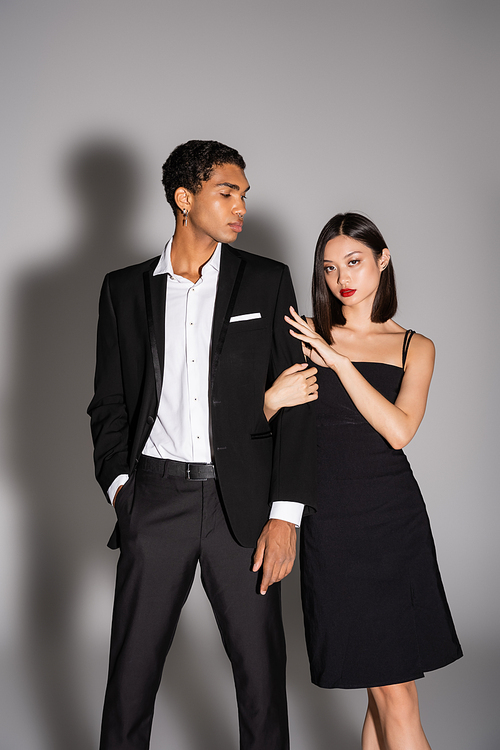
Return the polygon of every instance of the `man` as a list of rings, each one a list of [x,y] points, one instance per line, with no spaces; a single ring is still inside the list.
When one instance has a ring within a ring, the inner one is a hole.
[[[110,274],[105,278],[100,300],[95,395],[89,407],[94,444],[97,480],[115,506],[118,522],[109,546],[120,546],[111,641],[110,668],[103,715],[101,750],[147,750],[149,743],[154,705],[163,665],[199,561],[202,582],[211,603],[234,674],[242,750],[285,750],[289,747],[285,685],[285,647],[281,619],[279,581],[291,571],[295,555],[295,536],[304,505],[312,507],[311,490],[313,439],[309,404],[281,411],[269,425],[263,411],[265,389],[282,370],[303,359],[299,343],[290,336],[283,317],[295,300],[288,269],[282,264],[229,247],[242,230],[248,184],[244,173],[245,163],[237,151],[215,141],[191,141],[174,149],[163,167],[163,184],[176,218],[175,234],[160,257]]]

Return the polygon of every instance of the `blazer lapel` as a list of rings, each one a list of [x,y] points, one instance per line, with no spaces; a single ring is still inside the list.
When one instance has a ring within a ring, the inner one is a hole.
[[[211,382],[213,383],[229,322],[232,313],[243,274],[245,265],[245,261],[228,245],[222,245],[218,284],[214,310],[212,333]]]
[[[154,371],[157,398],[159,403],[160,399],[164,364],[165,340],[165,314],[166,294],[167,274],[152,275],[157,263],[157,258],[154,263],[144,274],[145,299],[148,328]]]

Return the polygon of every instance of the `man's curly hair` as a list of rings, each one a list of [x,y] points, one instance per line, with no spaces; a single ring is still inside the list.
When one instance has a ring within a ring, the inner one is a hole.
[[[242,157],[236,150],[216,141],[190,140],[174,149],[167,159],[162,168],[162,183],[164,187],[167,200],[176,215],[178,210],[174,196],[175,192],[179,187],[183,187],[195,194],[200,190],[203,182],[209,179],[215,167],[225,164],[233,164],[244,170],[246,165]]]

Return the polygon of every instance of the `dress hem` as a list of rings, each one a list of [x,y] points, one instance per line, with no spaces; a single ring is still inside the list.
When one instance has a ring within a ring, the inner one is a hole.
[[[426,673],[438,670],[447,666],[462,658],[464,652],[460,652],[456,657],[436,666],[428,667],[417,674],[410,677],[390,679],[385,680],[368,684],[341,684],[337,682],[334,684],[324,684],[311,678],[311,682],[318,687],[324,689],[365,689],[405,683],[424,678]]]

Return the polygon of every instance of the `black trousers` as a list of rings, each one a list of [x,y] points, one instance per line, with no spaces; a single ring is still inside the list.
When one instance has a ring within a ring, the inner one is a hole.
[[[232,665],[237,697],[241,750],[288,750],[289,744],[285,678],[285,645],[281,614],[280,587],[275,583],[264,597],[259,593],[257,575],[251,571],[253,550],[239,545],[231,535],[220,503],[215,480],[193,481],[147,472],[140,463],[136,475],[124,486],[116,501],[121,548],[118,565],[111,640],[109,673],[103,715],[100,750],[147,750],[149,746],[155,700],[165,660],[171,644],[182,608],[190,591],[198,561],[201,567],[201,579],[215,615],[225,649]]]

